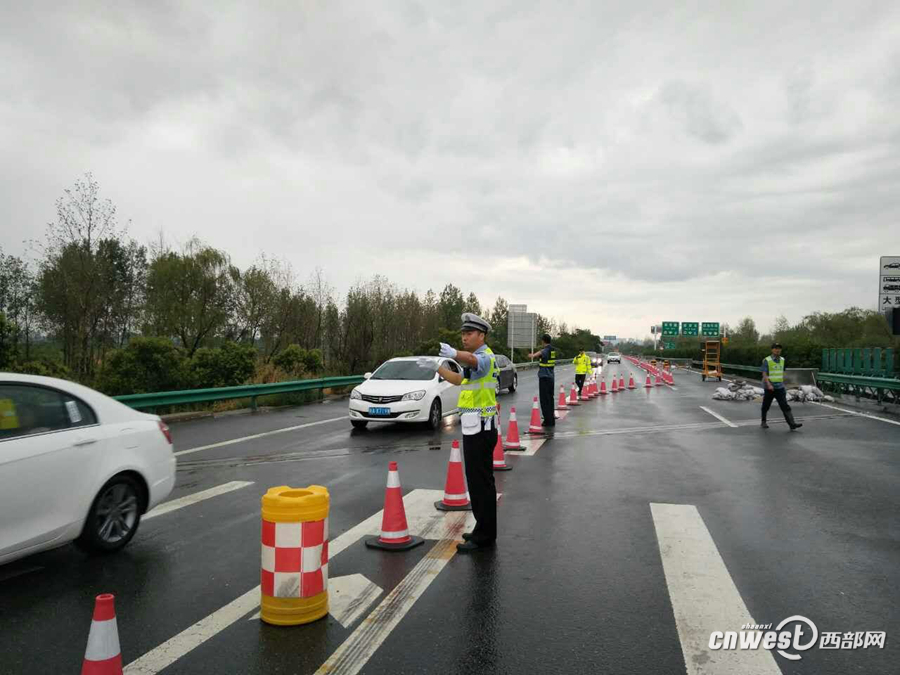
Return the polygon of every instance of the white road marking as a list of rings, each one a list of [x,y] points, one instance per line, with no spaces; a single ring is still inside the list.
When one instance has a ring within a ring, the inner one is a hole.
[[[710,650],[708,644],[713,631],[740,631],[742,625],[755,623],[733,581],[696,507],[689,505],[650,503],[667,585],[688,675],[782,675],[771,651],[765,650]]]
[[[900,426],[900,422],[869,414],[845,409],[824,403],[816,402],[818,405],[840,411],[849,415],[859,416],[884,422]]]
[[[220,442],[176,452],[174,456],[181,456],[211,449],[222,447],[256,439],[320,425],[342,420],[348,420],[347,416],[342,416],[294,426],[277,429],[252,435]]]
[[[443,537],[340,646],[322,666],[316,671],[316,675],[357,675],[368,661],[456,553],[457,540],[461,535],[466,522],[472,519],[471,514],[463,512],[453,512],[446,515],[447,528]]]
[[[241,481],[233,481],[225,484],[189,495],[167,502],[162,503],[143,516],[141,520],[146,520],[175,511],[187,506],[198,503],[207,499],[243,488],[254,484],[253,482]]]
[[[129,675],[154,675],[170,665],[251,612],[259,608],[260,600],[260,587],[256,586],[230,603],[217,610],[127,665],[123,672]],[[416,489],[403,497],[410,534],[435,538],[435,533],[440,533],[444,512],[437,511],[432,504],[443,498],[443,490]],[[341,552],[365,536],[380,534],[382,510],[373,515],[329,542],[329,560],[333,559]],[[470,512],[450,512],[463,513],[472,516]]]
[[[723,416],[719,414],[707,407],[700,406],[700,408],[714,417],[718,419],[729,426],[736,429],[738,425],[734,424]]]
[[[361,574],[352,574],[328,579],[328,604],[329,614],[345,628],[349,628],[377,599],[382,592],[381,588]],[[248,620],[252,621],[260,619],[261,614],[257,612]]]
[[[540,438],[536,438],[523,443],[526,447],[525,451],[512,451],[518,454],[525,456],[534,456],[544,443],[546,439]]]

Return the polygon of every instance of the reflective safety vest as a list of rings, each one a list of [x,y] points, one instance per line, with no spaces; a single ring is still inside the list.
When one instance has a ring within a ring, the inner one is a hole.
[[[477,412],[484,418],[493,417],[496,413],[496,384],[498,376],[494,354],[488,346],[484,351],[490,358],[490,368],[485,376],[476,380],[471,380],[466,377],[462,380],[460,392],[457,405],[460,413]],[[469,374],[472,369],[466,368],[464,373]]]
[[[574,363],[576,367],[576,374],[586,374],[590,372],[591,366],[591,362],[590,357],[586,354],[581,354],[583,355],[575,356]]]
[[[0,399],[0,430],[13,430],[19,428],[19,422],[15,405],[12,399]]]
[[[782,357],[777,363],[770,355],[764,360],[767,362],[768,370],[768,378],[771,383],[783,383],[784,379],[785,360]]]
[[[551,347],[550,350],[550,358],[546,361],[543,360],[543,349],[542,352],[542,359],[539,364],[540,367],[547,368],[555,368],[556,358],[556,352],[555,348]]]

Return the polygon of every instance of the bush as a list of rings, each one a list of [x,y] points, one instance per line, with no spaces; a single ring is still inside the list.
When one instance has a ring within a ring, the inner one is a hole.
[[[190,365],[192,375],[193,385],[198,388],[206,388],[235,386],[243,384],[254,374],[257,354],[255,348],[249,345],[227,342],[222,347],[213,349],[205,348],[198,349],[195,353]]]
[[[10,367],[10,372],[56,378],[61,379],[70,379],[70,371],[62,363],[49,359],[44,358],[16,364]]]
[[[303,348],[296,344],[291,344],[272,358],[272,363],[286,373],[290,374],[298,372],[309,354]]]
[[[109,395],[120,395],[172,391],[191,387],[191,378],[188,360],[183,349],[174,345],[168,338],[148,338],[138,337],[132,339],[126,347],[112,352],[102,365],[97,380],[97,389]]]

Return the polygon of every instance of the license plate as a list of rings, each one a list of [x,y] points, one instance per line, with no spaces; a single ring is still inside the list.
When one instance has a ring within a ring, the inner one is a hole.
[[[369,407],[369,416],[390,416],[390,408],[386,407]]]

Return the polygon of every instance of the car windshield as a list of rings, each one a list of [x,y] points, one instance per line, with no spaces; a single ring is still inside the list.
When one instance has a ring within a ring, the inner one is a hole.
[[[423,368],[417,365],[417,361],[389,361],[384,364],[375,371],[371,378],[373,380],[410,380],[427,381],[433,379],[435,375],[437,366],[436,360],[433,367]]]

